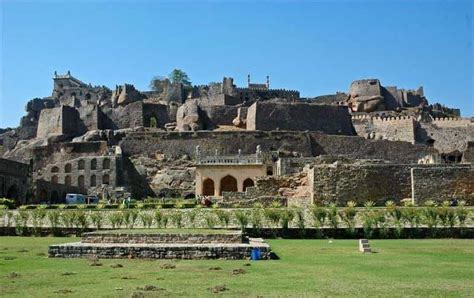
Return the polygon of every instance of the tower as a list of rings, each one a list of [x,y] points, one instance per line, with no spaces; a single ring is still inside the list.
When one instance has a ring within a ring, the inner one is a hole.
[[[269,88],[269,77],[267,74],[266,79],[266,86],[268,90]]]

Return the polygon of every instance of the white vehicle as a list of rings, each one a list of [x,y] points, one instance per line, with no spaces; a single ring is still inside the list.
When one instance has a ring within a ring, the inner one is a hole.
[[[69,204],[85,204],[86,202],[86,196],[81,194],[67,194],[66,197],[66,203]]]

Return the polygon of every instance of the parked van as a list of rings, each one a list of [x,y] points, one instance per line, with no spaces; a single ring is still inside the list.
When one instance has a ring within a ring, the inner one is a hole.
[[[85,204],[86,202],[86,196],[81,194],[67,194],[66,197],[66,203],[69,204]]]

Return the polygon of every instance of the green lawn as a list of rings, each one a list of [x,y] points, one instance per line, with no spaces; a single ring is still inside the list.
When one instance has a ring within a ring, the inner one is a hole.
[[[229,289],[222,294],[236,296],[302,296],[335,295],[358,296],[408,296],[412,295],[433,296],[474,296],[474,240],[371,240],[371,246],[376,253],[363,255],[357,251],[357,240],[334,240],[332,244],[325,240],[269,240],[274,251],[280,256],[281,260],[252,262],[244,261],[179,261],[147,260],[100,260],[101,266],[90,266],[90,261],[83,259],[50,259],[45,256],[48,244],[77,241],[78,239],[66,238],[0,237],[0,296],[37,297],[63,295],[54,292],[61,290],[69,290],[68,296],[85,297],[107,296],[112,297],[128,297],[139,292],[138,288],[151,285],[165,289],[160,291],[142,291],[146,296],[167,295],[209,296],[209,287],[224,284]],[[160,269],[162,263],[172,263],[176,265],[175,269]],[[231,271],[242,268],[245,274],[234,275]],[[123,268],[112,268],[111,264],[122,264]],[[209,270],[210,267],[221,267],[221,270]],[[71,271],[73,275],[62,275]],[[16,278],[12,272],[19,274]]]

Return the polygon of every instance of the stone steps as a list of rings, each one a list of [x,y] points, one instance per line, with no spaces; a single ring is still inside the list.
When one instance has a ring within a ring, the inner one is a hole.
[[[94,256],[100,258],[114,259],[119,258],[135,258],[158,259],[227,259],[231,260],[242,259],[249,259],[254,248],[259,248],[261,255],[261,259],[270,259],[270,246],[261,239],[257,238],[250,238],[248,243],[224,243],[220,244],[212,243],[187,244],[183,243],[163,243],[159,244],[135,243],[87,243],[79,242],[54,245],[49,246],[48,253],[49,257],[72,258]]]
[[[368,239],[359,239],[359,251],[363,253],[370,253],[372,252]]]

